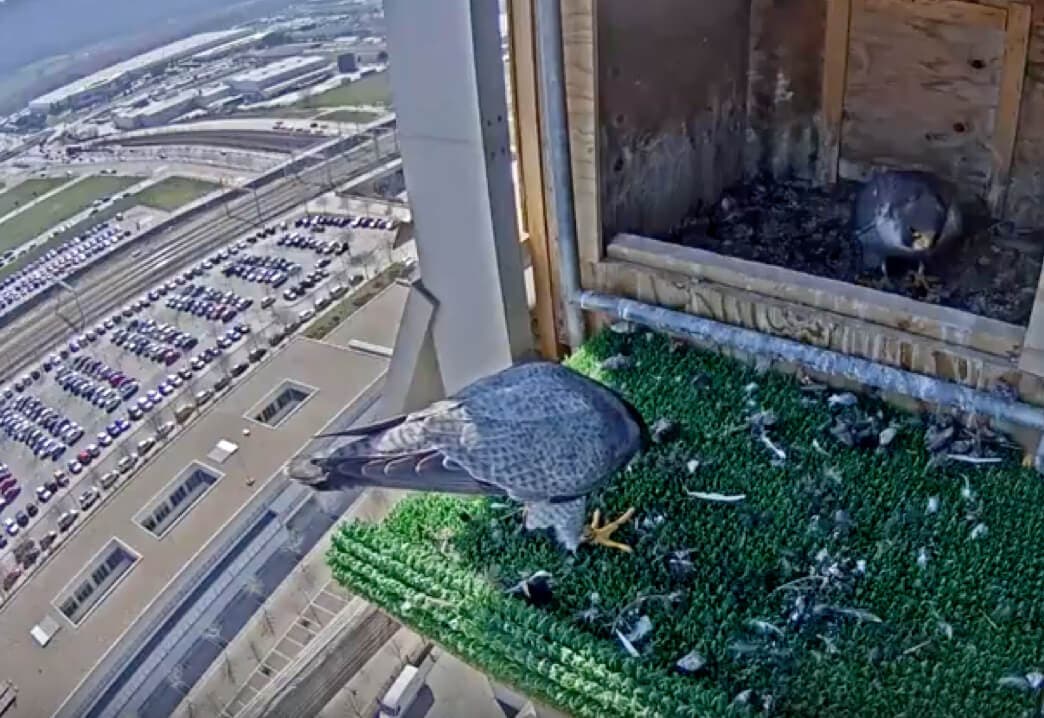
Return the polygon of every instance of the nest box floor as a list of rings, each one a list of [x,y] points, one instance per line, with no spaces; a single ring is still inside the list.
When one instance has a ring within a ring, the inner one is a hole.
[[[860,249],[848,230],[855,183],[841,183],[833,192],[819,189],[800,182],[749,182],[726,191],[718,203],[693,214],[665,239],[681,244],[829,278],[869,286],[924,302],[951,307],[1021,326],[1028,324],[1044,254],[1044,247],[1031,236],[1016,233],[1009,225],[965,213],[966,231],[960,241],[926,265],[926,273],[931,281],[927,289],[913,281],[916,264],[891,259],[889,263],[889,281],[883,281],[880,272],[862,273],[860,263]]]
[[[570,359],[571,366],[617,389],[634,403],[661,440],[590,498],[587,509],[613,518],[633,505],[636,516],[613,537],[634,547],[631,554],[585,544],[572,556],[543,534],[524,532],[520,507],[504,500],[424,495],[407,498],[381,526],[346,525],[336,537],[328,559],[341,582],[481,669],[576,716],[708,716],[727,715],[929,717],[1030,715],[1042,696],[1044,663],[1044,480],[1020,464],[1021,455],[986,428],[959,428],[944,417],[916,417],[893,410],[873,400],[771,373],[761,374],[725,358],[672,343],[659,335],[606,333],[594,339]],[[605,360],[623,353],[633,361],[615,361],[602,368]],[[532,577],[550,574],[550,590]],[[528,598],[517,586],[529,578]]]

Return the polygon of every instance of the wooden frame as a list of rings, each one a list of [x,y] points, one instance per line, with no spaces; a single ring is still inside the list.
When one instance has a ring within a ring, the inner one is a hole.
[[[556,265],[548,234],[540,134],[538,82],[534,27],[533,0],[509,0],[510,31],[509,35],[512,102],[515,117],[514,134],[517,145],[520,191],[519,212],[523,235],[528,242],[536,299],[535,317],[539,352],[545,359],[559,359],[563,356],[559,339],[557,299],[560,295],[558,290]]]
[[[880,13],[893,13],[905,18],[919,18],[1005,31],[1004,53],[995,123],[992,139],[992,169],[987,196],[988,205],[994,216],[1003,216],[1014,155],[1031,31],[1032,7],[1026,4],[1014,1],[1005,5],[980,4],[963,0],[827,0],[827,13],[821,105],[822,122],[820,182],[831,184],[838,180],[841,157],[841,142],[852,14],[856,9]]]
[[[1024,400],[1044,405],[1044,276],[1028,329],[964,312],[779,267],[739,259],[624,233],[604,242],[601,223],[596,8],[595,0],[562,0],[563,42],[582,288],[625,296],[790,338],[985,390],[1007,386],[1019,389]],[[954,20],[1003,31],[1006,37],[997,123],[995,127],[990,192],[997,206],[1003,205],[1015,144],[1030,25],[1030,7],[1020,3],[977,4],[955,0],[828,0],[825,55],[838,60],[824,72],[822,118],[827,129],[817,176],[828,182],[837,178],[850,20],[854,3],[930,18]]]

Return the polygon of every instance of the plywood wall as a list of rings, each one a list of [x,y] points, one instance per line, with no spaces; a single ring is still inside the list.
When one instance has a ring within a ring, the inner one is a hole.
[[[828,0],[720,0],[712,3],[687,0],[601,0],[597,12],[599,141],[603,228],[609,237],[620,230],[660,235],[701,203],[714,201],[726,185],[763,173],[780,178],[815,178],[821,163],[823,62]],[[853,166],[877,158],[879,164],[925,167],[955,179],[973,196],[988,200],[1003,137],[997,137],[997,108],[1004,92],[1001,70],[1006,46],[1003,29],[916,20],[887,26],[882,17],[852,14],[853,29],[861,35],[847,56],[854,93],[846,92],[844,111],[849,133],[842,132],[841,150]],[[1004,215],[1022,226],[1044,226],[1044,0],[1027,0],[1033,21]],[[898,98],[895,86],[907,79],[893,60],[901,55],[929,75],[938,74],[937,99]],[[1007,6],[1010,0],[967,0],[987,13]],[[949,63],[931,53],[949,43],[960,62]],[[922,9],[932,0],[905,0]],[[903,0],[881,0],[887,5],[902,5]]]
[[[743,148],[746,120],[747,73],[750,0],[716,0],[712,3],[689,0],[601,0],[597,11],[602,221],[608,236],[617,231],[636,231],[653,234],[667,231],[701,201],[715,201],[724,187],[740,179],[743,173]]]
[[[749,129],[745,151],[747,176],[764,173],[777,178],[797,177],[811,179],[815,174],[819,141],[819,115],[826,14],[826,0],[752,0],[749,44],[748,113]]]

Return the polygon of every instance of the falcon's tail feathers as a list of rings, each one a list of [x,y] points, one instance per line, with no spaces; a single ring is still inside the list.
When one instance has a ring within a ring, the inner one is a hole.
[[[476,479],[435,451],[425,453],[385,457],[375,456],[329,456],[302,454],[290,462],[287,472],[291,479],[311,485],[320,490],[339,490],[361,487],[375,487],[461,494],[504,495],[504,491],[493,485]]]

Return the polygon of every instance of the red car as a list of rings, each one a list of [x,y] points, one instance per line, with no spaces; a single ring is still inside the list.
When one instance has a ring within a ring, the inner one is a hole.
[[[92,461],[94,457],[85,449],[80,451],[77,455],[77,460],[82,464],[86,466]]]
[[[16,486],[18,482],[16,478],[12,477],[8,477],[0,482],[0,494],[1,494]]]

